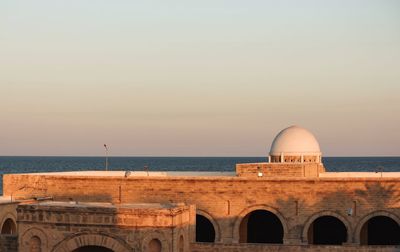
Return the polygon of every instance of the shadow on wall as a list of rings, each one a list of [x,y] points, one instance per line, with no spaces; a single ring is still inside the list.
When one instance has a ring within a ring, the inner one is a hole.
[[[400,219],[391,209],[399,209],[400,205],[400,193],[396,188],[395,183],[385,185],[378,182],[374,183],[364,183],[364,189],[355,190],[349,190],[345,188],[339,188],[335,191],[327,194],[314,191],[310,188],[310,201],[306,201],[293,197],[277,200],[276,205],[278,209],[292,207],[291,216],[287,218],[291,223],[295,223],[287,234],[289,239],[295,237],[300,233],[302,242],[308,244],[333,245],[341,245],[347,243],[353,243],[365,245],[400,245]],[[299,216],[303,209],[337,209],[335,210],[323,210],[318,212],[310,213],[307,221],[303,223],[299,222]]]
[[[112,251],[116,252],[123,251],[130,251],[132,247],[120,237],[110,231],[116,227],[121,228],[119,224],[118,211],[112,208],[108,208],[101,211],[94,205],[85,210],[85,208],[72,202],[67,202],[63,205],[50,202],[41,202],[24,205],[19,205],[17,209],[19,230],[19,246],[22,251],[47,252],[59,252],[70,251],[79,252],[90,251],[107,252]],[[115,224],[105,227],[100,225],[106,217]],[[59,235],[60,231],[64,232],[62,236]],[[72,225],[74,227],[72,232],[71,230]],[[89,224],[86,226],[81,224]]]
[[[274,202],[267,205],[250,205],[237,217],[222,219],[215,219],[200,210],[196,219],[197,225],[191,229],[196,230],[195,241],[200,242],[222,242],[220,226],[224,223],[228,223],[231,230],[233,242],[246,243],[261,243],[268,244],[297,243],[321,245],[342,245],[348,243],[353,243],[365,245],[400,245],[400,219],[390,208],[400,208],[400,194],[395,183],[375,183],[365,182],[364,187],[355,191],[342,187],[335,188],[333,192],[329,193],[315,191],[313,185],[309,186],[309,195],[306,202],[303,197],[282,197]],[[100,233],[81,232],[78,236],[71,237],[63,242],[77,243],[80,239],[89,242],[93,236],[106,240],[124,247],[123,242],[119,242],[118,237],[113,236],[114,231]],[[167,196],[162,193],[155,193],[153,198],[146,198],[148,202],[159,202],[158,198],[163,198],[163,202],[184,202],[192,195],[183,193]],[[90,194],[91,199],[117,203],[121,202],[121,188],[110,194]],[[158,251],[160,242],[161,248],[165,242],[162,238],[155,237],[150,237],[146,242],[145,251]],[[78,201],[87,200],[88,195],[82,194],[74,194],[67,196],[59,194],[55,200]],[[82,246],[95,246],[107,249],[113,249],[112,245],[94,243],[92,242],[72,249],[89,249]],[[36,235],[41,241],[40,246],[44,246],[42,237]],[[382,236],[389,230],[393,235]],[[313,209],[332,209],[313,212]],[[115,226],[119,225],[120,220],[116,220]],[[35,236],[33,232],[28,241]],[[118,212],[113,213],[116,217]],[[194,199],[189,199],[194,203]],[[308,217],[305,221],[304,216]]]
[[[355,195],[361,204],[372,206],[378,208],[384,206],[389,206],[397,204],[400,202],[400,191],[396,187],[395,183],[384,186],[377,182],[375,183],[365,183],[365,190],[356,190]]]
[[[212,219],[200,212],[197,216],[196,233],[196,242],[222,241],[215,235],[220,232],[218,223],[229,223],[232,228],[233,240],[240,243],[289,244],[293,242],[297,244],[332,245],[356,244],[367,245],[400,245],[400,220],[393,210],[399,209],[400,193],[394,184],[384,184],[378,183],[365,183],[364,188],[356,191],[343,188],[338,188],[335,192],[319,194],[310,187],[310,201],[305,201],[295,197],[291,197],[280,199],[271,204],[275,208],[265,205],[249,207],[251,211],[242,216],[224,219]],[[309,209],[336,209],[313,212]],[[278,211],[285,208],[285,216]],[[304,222],[304,216],[309,216]]]
[[[180,223],[185,216],[179,216],[180,213],[185,212],[187,221],[191,207],[183,205],[171,205],[167,207],[159,205],[156,207],[139,205],[138,207],[124,206],[118,207],[118,204],[105,204],[78,202],[74,199],[81,199],[82,195],[68,195],[68,202],[47,202],[19,205],[17,209],[20,234],[19,240],[21,248],[25,251],[46,252],[63,252],[67,251],[78,252],[92,251],[99,252],[121,252],[132,251],[155,252],[189,251],[189,221],[186,225],[186,230]],[[171,221],[171,225],[165,224],[166,221]],[[111,199],[109,194],[105,199]],[[156,226],[147,225],[151,223]]]

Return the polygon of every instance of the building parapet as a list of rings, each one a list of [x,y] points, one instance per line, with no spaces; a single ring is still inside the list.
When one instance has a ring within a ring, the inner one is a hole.
[[[22,202],[17,208],[17,216],[18,222],[30,222],[52,224],[64,224],[95,225],[139,227],[170,227],[188,225],[190,221],[190,206],[182,204],[153,204],[149,203],[139,204],[122,204],[116,205],[105,203],[77,202],[73,201],[69,202],[50,202],[31,203],[27,204]]]
[[[319,174],[325,172],[325,169],[323,165],[319,163],[248,163],[244,164],[236,164],[236,170],[237,176],[242,177],[285,177],[289,178],[294,177],[319,177]]]

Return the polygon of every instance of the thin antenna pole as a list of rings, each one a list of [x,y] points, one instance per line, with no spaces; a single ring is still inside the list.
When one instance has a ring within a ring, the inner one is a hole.
[[[105,152],[105,168],[107,172],[108,170],[108,149],[106,144],[104,144]]]

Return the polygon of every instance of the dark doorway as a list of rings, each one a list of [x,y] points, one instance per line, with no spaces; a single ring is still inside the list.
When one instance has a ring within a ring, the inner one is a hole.
[[[210,220],[209,220],[205,217],[201,215],[197,214],[196,217],[196,242],[214,242],[215,240],[215,230],[213,225]]]
[[[360,244],[364,245],[400,245],[400,227],[398,223],[391,218],[386,216],[377,216],[368,220],[363,226],[361,230]]]
[[[308,238],[309,244],[337,245],[341,245],[347,241],[347,231],[346,227],[341,220],[335,217],[331,216],[323,216],[316,219],[310,226],[308,232]]]
[[[112,250],[104,247],[98,246],[85,246],[78,248],[72,251],[75,252],[115,252]]]
[[[283,244],[283,227],[281,222],[278,217],[274,214],[268,211],[264,210],[255,210],[244,217],[240,225],[240,243],[268,243]]]
[[[16,234],[16,225],[14,221],[10,218],[8,218],[4,223],[1,229],[1,234]]]

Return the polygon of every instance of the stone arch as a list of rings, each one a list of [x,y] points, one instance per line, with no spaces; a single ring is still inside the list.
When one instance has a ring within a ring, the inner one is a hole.
[[[33,237],[38,237],[36,238],[40,239],[40,244],[42,251],[48,251],[48,239],[46,234],[45,233],[45,232],[38,228],[34,227],[35,228],[30,228],[25,231],[20,237],[19,240],[19,245],[20,243],[22,247],[29,248],[30,246],[30,242]]]
[[[7,212],[3,217],[1,222],[0,231],[1,234],[16,234],[17,230],[17,225],[16,218],[14,214],[10,212]]]
[[[335,212],[331,211],[322,211],[312,215],[312,216],[308,218],[304,225],[304,226],[302,234],[302,241],[305,243],[309,243],[308,238],[308,232],[310,227],[314,222],[317,219],[321,217],[328,216],[334,217],[340,220],[344,225],[347,231],[347,243],[350,243],[352,240],[351,233],[352,235],[352,230],[350,222],[343,216]]]
[[[200,209],[197,209],[196,211],[196,215],[200,215],[204,217],[209,221],[210,221],[213,226],[215,234],[215,237],[214,242],[219,242],[221,238],[221,232],[219,224],[215,221],[215,219],[212,215],[205,211]]]
[[[54,246],[54,248],[50,251],[55,252],[68,252],[73,251],[81,247],[90,246],[97,246],[106,248],[111,250],[115,252],[120,252],[131,251],[132,249],[125,241],[117,237],[112,236],[108,234],[102,233],[76,233],[64,239],[60,242]]]
[[[1,227],[1,231],[0,233],[2,234],[15,235],[17,231],[17,227],[16,224],[13,219],[9,218],[7,218],[4,222]]]
[[[276,216],[280,221],[283,229],[283,241],[285,244],[285,238],[288,237],[288,228],[286,219],[283,216],[279,211],[274,208],[270,207],[269,206],[260,204],[261,205],[254,205],[246,208],[240,212],[236,218],[232,232],[233,242],[235,243],[239,243],[240,237],[240,226],[244,218],[250,213],[257,210],[264,210],[270,212]]]
[[[146,252],[148,251],[148,247],[150,242],[155,239],[160,241],[162,248],[162,252],[170,252],[171,250],[169,241],[162,232],[158,231],[150,231],[145,234],[144,238],[142,241],[142,250],[140,250]]]
[[[361,232],[362,228],[370,219],[375,217],[382,216],[388,217],[392,219],[399,225],[400,225],[400,216],[399,218],[396,214],[386,211],[382,210],[378,210],[370,213],[361,218],[359,222],[358,222],[354,232],[354,239],[355,243],[360,245],[361,243]]]

